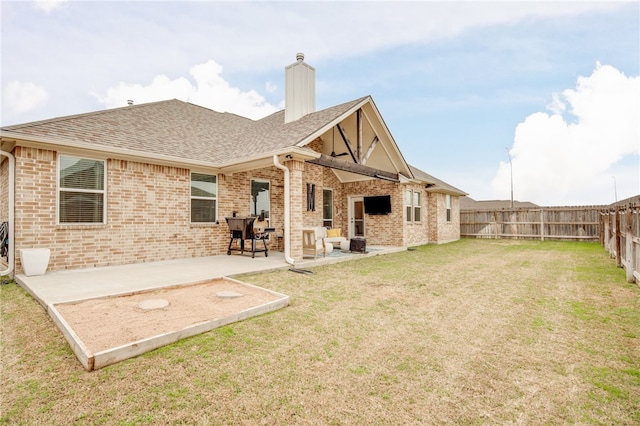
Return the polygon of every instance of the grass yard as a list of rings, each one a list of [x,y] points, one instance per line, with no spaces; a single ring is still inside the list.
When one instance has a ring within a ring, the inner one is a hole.
[[[409,251],[314,268],[312,276],[283,271],[244,276],[239,279],[292,296],[290,307],[209,332],[95,372],[86,373],[43,308],[15,284],[1,285],[1,348],[0,424],[107,425],[182,424],[222,425],[241,424],[401,425],[420,424],[565,424],[640,425],[640,286],[626,282],[624,273],[597,243],[583,243],[494,240],[464,240],[447,245],[422,247]]]

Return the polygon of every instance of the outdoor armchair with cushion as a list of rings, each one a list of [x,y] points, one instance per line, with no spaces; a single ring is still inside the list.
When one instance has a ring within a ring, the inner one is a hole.
[[[313,255],[315,260],[320,252],[325,256],[333,251],[333,245],[325,239],[326,229],[322,227],[305,227],[303,230],[303,255]]]
[[[337,228],[329,229],[323,228],[325,233],[325,241],[331,243],[335,247],[340,247],[340,249],[344,251],[349,250],[349,242],[346,237],[342,237],[341,228]]]

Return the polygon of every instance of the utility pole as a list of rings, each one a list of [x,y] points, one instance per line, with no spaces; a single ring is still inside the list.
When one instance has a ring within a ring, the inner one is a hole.
[[[510,149],[506,148],[509,160],[510,166],[510,179],[511,199],[511,209],[515,208],[514,207],[513,192],[513,174],[512,161],[509,150]]]

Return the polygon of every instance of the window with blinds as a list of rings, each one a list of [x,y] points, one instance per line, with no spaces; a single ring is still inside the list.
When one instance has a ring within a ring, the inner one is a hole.
[[[414,221],[417,222],[421,222],[421,193],[418,191],[413,191],[409,189],[405,193],[406,222],[410,222]]]
[[[217,179],[216,175],[212,175],[197,173],[191,173],[191,223],[212,223],[216,222],[217,212]]]
[[[100,224],[105,223],[105,161],[88,159],[69,156],[59,156],[59,174],[58,178],[59,198],[58,211],[59,223],[69,224],[78,223],[86,224],[91,223]]]

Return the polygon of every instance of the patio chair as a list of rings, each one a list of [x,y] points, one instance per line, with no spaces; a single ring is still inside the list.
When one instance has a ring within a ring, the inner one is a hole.
[[[333,246],[331,243],[325,242],[325,240],[319,233],[317,228],[304,228],[303,231],[303,257],[305,254],[309,255],[313,255],[315,260],[320,252],[325,256],[333,250]]]

